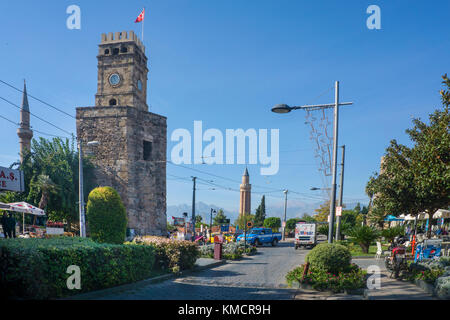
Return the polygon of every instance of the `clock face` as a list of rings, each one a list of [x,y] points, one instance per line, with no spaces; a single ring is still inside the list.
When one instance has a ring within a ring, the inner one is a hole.
[[[137,86],[140,91],[142,91],[142,84],[141,80],[138,80],[137,82]]]
[[[120,77],[119,75],[115,73],[116,74],[112,74],[109,78],[109,80],[110,84],[114,86],[119,84],[120,82]]]

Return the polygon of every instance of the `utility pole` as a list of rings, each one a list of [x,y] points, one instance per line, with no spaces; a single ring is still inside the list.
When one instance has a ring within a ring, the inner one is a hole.
[[[340,185],[340,191],[339,195],[338,206],[342,207],[343,203],[343,192],[344,172],[345,152],[345,145],[343,145],[342,147],[341,145],[342,151],[342,159],[341,166]],[[337,219],[336,228],[336,241],[340,240],[339,237],[340,237],[341,217],[342,216],[337,216],[336,219]]]
[[[196,185],[196,181],[197,177],[192,177],[193,183],[193,190],[192,207],[192,221],[193,225],[192,230],[193,234],[192,235],[192,241],[196,240],[195,239],[195,199]]]
[[[339,109],[339,81],[335,81],[335,94],[334,117],[334,123],[333,146],[332,169],[332,186],[330,204],[330,217],[329,226],[328,243],[332,243],[333,239],[336,204],[336,182],[337,160],[338,131]]]
[[[85,224],[84,200],[83,179],[83,162],[82,147],[82,143],[80,139],[78,140],[79,156],[79,209],[80,231],[80,237],[86,237]]]
[[[284,225],[282,229],[283,233],[282,234],[282,239],[284,242],[285,238],[286,221],[287,205],[287,197],[288,191],[287,189],[282,192],[285,194],[284,214]]]

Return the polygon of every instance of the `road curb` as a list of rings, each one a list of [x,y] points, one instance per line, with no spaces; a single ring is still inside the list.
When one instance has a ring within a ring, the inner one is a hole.
[[[173,273],[166,274],[146,279],[113,287],[103,289],[79,294],[62,298],[58,300],[85,300],[94,299],[105,294],[117,293],[122,291],[131,290],[147,286],[147,285],[162,282],[167,280],[176,278],[180,277],[203,270],[226,264],[228,260],[221,260],[207,265],[201,266],[196,265],[193,269],[183,271],[175,274]]]

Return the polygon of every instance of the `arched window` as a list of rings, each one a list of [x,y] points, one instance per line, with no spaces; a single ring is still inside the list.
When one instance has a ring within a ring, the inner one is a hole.
[[[120,50],[122,54],[123,53],[126,53],[128,51],[127,48],[128,47],[122,46]]]
[[[119,48],[114,48],[112,52],[114,56],[115,55],[119,54]]]
[[[107,55],[111,52],[110,51],[109,49],[105,49],[104,54]]]
[[[117,100],[116,99],[112,99],[109,101],[109,105],[112,106],[118,105],[117,104]]]

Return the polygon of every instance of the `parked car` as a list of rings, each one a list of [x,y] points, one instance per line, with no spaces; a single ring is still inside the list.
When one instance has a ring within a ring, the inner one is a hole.
[[[278,243],[282,238],[282,237],[281,233],[273,233],[271,228],[254,228],[248,231],[246,239],[244,234],[239,235],[237,238],[237,242],[245,241],[246,240],[249,244],[254,245],[258,245],[256,246],[262,245],[265,243],[270,243],[273,245],[271,246],[276,246]]]

